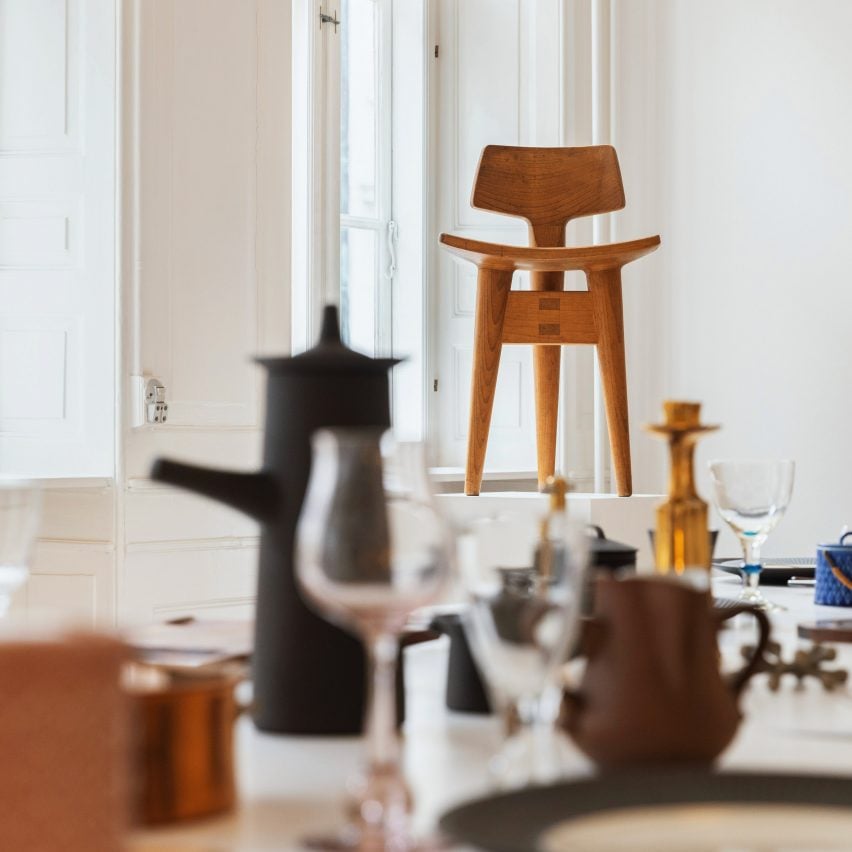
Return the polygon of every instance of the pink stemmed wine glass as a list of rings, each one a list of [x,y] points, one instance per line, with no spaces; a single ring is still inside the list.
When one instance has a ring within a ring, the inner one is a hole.
[[[329,429],[315,433],[311,476],[297,532],[296,572],[304,594],[323,616],[360,635],[367,649],[371,681],[365,731],[368,754],[366,771],[354,786],[353,820],[336,838],[307,840],[311,848],[359,850],[363,852],[406,852],[436,848],[436,841],[415,839],[410,828],[411,795],[400,768],[396,720],[395,688],[398,640],[411,612],[438,599],[445,588],[452,566],[452,534],[435,504],[427,477],[422,443],[395,443],[378,430]]]

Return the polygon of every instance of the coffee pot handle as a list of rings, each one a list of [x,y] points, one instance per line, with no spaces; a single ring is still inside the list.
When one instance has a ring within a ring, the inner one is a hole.
[[[771,630],[771,625],[764,611],[752,605],[746,604],[739,604],[715,609],[716,616],[719,624],[739,614],[748,614],[754,616],[758,623],[759,633],[758,641],[752,654],[743,667],[731,675],[729,681],[732,691],[738,696],[746,684],[754,674],[758,672],[764,660],[764,654],[770,638]]]

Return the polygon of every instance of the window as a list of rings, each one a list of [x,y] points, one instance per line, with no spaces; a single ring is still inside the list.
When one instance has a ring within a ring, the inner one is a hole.
[[[407,360],[392,375],[393,419],[397,432],[412,440],[426,436],[426,263],[425,240],[427,0],[330,0],[293,5],[294,80],[302,80],[293,92],[293,339],[295,352],[307,348],[315,338],[323,302],[339,303],[343,336],[351,346],[368,354],[402,356]],[[331,22],[316,26],[321,14],[340,21],[336,30]]]

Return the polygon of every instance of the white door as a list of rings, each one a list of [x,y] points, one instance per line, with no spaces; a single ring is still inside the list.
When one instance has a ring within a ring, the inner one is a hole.
[[[110,0],[0,0],[0,472],[31,477],[111,477],[114,464],[114,406],[113,402],[114,326],[115,4]]]

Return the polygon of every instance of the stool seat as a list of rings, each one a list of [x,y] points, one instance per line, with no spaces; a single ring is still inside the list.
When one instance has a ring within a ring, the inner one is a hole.
[[[660,244],[660,235],[619,243],[581,247],[534,247],[492,243],[441,233],[440,242],[448,252],[471,262],[482,268],[522,271],[546,271],[557,272],[608,269],[620,267],[656,250]]]

